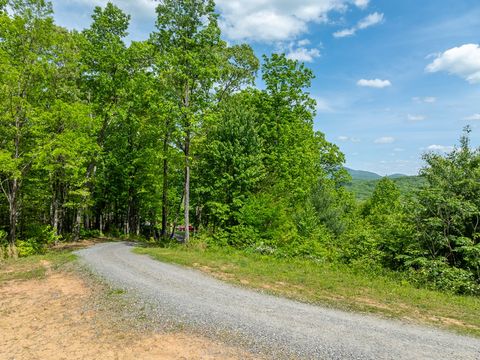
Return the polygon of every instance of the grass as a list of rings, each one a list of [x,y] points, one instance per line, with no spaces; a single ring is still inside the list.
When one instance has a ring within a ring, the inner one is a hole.
[[[68,251],[50,251],[43,255],[35,255],[15,260],[10,259],[0,262],[0,285],[5,282],[15,280],[22,280],[41,279],[45,278],[50,269],[54,270],[76,259],[75,255]]]
[[[430,290],[416,288],[410,284],[387,275],[376,275],[357,269],[353,269],[343,265],[324,264],[302,259],[287,260],[227,249],[201,249],[178,246],[164,248],[136,248],[135,252],[148,255],[158,260],[196,268],[224,281],[301,301],[347,310],[379,314],[386,317],[400,319],[423,325],[431,325],[469,335],[480,337],[480,298],[454,295]]]

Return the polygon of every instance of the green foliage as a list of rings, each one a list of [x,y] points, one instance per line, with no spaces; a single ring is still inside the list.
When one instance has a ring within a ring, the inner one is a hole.
[[[374,272],[370,269],[362,267],[360,263],[346,265],[327,261],[318,258],[310,259],[272,256],[265,245],[257,251],[243,251],[230,248],[209,248],[193,246],[175,246],[167,248],[136,248],[135,252],[149,255],[158,260],[175,263],[207,271],[209,275],[213,275],[243,287],[248,287],[305,302],[332,306],[338,308],[383,314],[389,317],[412,320],[419,323],[445,327],[466,333],[480,335],[480,297],[463,296],[427,289],[419,289],[392,271]]]
[[[166,0],[158,3],[156,28],[147,41],[127,43],[130,16],[111,3],[93,10],[91,26],[81,32],[69,31],[54,24],[51,4],[43,0],[0,0],[0,207],[0,249],[14,257],[17,244],[21,257],[42,252],[51,244],[62,239],[75,239],[109,234],[116,237],[148,238],[168,246],[180,224],[186,230],[176,234],[189,242],[190,218],[196,237],[191,245],[244,250],[252,254],[282,258],[303,258],[361,268],[376,274],[391,270],[419,286],[477,295],[480,282],[480,152],[471,148],[467,129],[459,147],[447,155],[425,154],[426,166],[420,177],[395,177],[363,181],[355,177],[377,178],[375,174],[358,173],[344,168],[345,157],[337,146],[327,141],[323,133],[314,129],[316,103],[308,91],[315,74],[302,63],[287,58],[284,53],[263,57],[261,72],[264,89],[254,88],[260,62],[248,44],[228,45],[222,38],[213,0]]]
[[[355,195],[356,199],[360,201],[364,201],[368,199],[372,195],[375,188],[380,179],[371,180],[367,180],[357,179],[353,178],[353,179],[345,184],[345,187]],[[402,196],[407,197],[414,195],[426,184],[426,180],[421,176],[404,176],[406,177],[393,178],[389,177],[397,186]]]
[[[17,245],[18,255],[21,257],[25,257],[38,254],[43,254],[47,249],[49,245],[52,245],[60,240],[60,236],[56,235],[55,230],[50,226],[31,226],[26,234],[27,240],[18,240]]]
[[[410,266],[408,273],[410,281],[417,286],[440,290],[452,293],[472,295],[480,295],[480,285],[476,280],[471,271],[466,270],[450,266],[445,260],[433,260],[426,258],[416,258],[407,264]]]
[[[460,141],[460,146],[445,156],[429,153],[424,156],[427,166],[421,171],[429,184],[418,194],[418,201],[415,206],[414,221],[416,226],[419,248],[408,257],[410,262],[417,265],[422,273],[440,288],[452,287],[455,291],[469,293],[477,291],[480,284],[479,250],[480,246],[478,231],[480,219],[480,151],[476,149],[471,149],[469,135],[470,129],[466,127],[465,132]]]

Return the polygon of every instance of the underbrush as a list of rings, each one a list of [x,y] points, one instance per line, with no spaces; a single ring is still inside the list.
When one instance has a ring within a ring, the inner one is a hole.
[[[326,305],[341,309],[377,313],[388,317],[399,318],[417,323],[434,325],[474,335],[480,336],[480,297],[465,296],[417,287],[409,282],[407,277],[403,274],[368,265],[363,262],[354,262],[348,265],[319,258],[282,257],[274,256],[264,249],[252,248],[244,250],[237,250],[231,247],[208,247],[203,241],[193,240],[188,246],[176,245],[136,248],[136,253],[147,254],[158,260],[175,263],[196,268],[228,282],[305,302]]]

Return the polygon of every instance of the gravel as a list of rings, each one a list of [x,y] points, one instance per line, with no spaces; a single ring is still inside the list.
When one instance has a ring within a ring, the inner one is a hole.
[[[293,301],[233,286],[214,279],[197,271],[156,261],[148,257],[132,253],[133,244],[121,243],[106,243],[76,252],[89,267],[111,285],[125,290],[146,308],[150,317],[149,321],[161,325],[164,321],[174,322],[179,326],[199,331],[204,335],[223,340],[239,343],[249,349],[275,359],[287,358],[316,359],[480,359],[480,340],[443,331],[370,316],[329,309]]]

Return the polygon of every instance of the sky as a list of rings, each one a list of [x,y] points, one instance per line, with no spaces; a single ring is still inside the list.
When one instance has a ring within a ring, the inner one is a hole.
[[[315,76],[310,93],[317,101],[315,129],[326,134],[328,140],[337,144],[346,156],[346,165],[351,168],[372,171],[384,175],[398,173],[415,175],[424,164],[421,159],[422,154],[431,151],[443,153],[453,150],[466,125],[472,125],[472,146],[480,146],[480,1],[475,0],[237,0],[216,0],[224,40],[232,44],[246,42],[252,46],[258,55],[283,52],[290,58],[305,62],[314,72]],[[53,0],[56,23],[68,28],[82,29],[90,25],[93,6],[105,6],[107,0]],[[155,2],[150,0],[112,0],[115,4],[131,15],[130,40],[144,40],[155,27]]]

